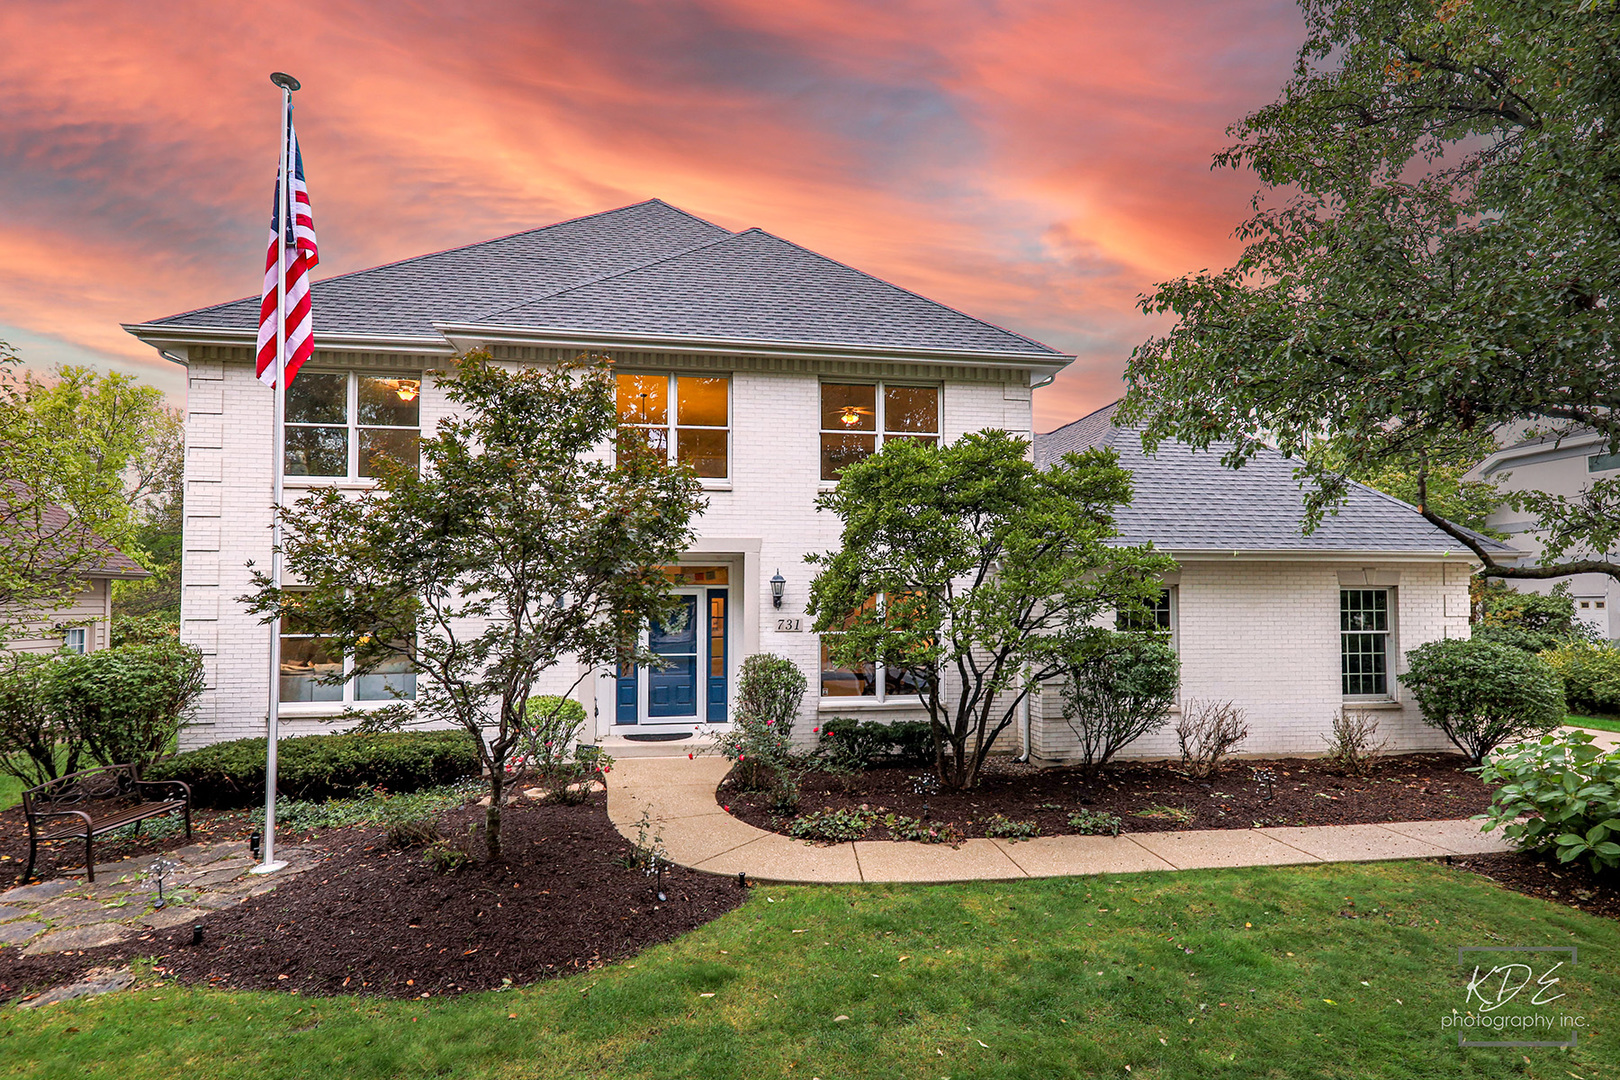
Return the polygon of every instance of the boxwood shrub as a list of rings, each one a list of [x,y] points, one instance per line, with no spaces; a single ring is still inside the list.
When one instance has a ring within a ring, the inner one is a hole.
[[[867,768],[883,765],[930,765],[934,759],[934,748],[930,724],[925,721],[901,721],[889,723],[878,721],[862,721],[846,718],[832,718],[822,724],[820,730],[822,751]]]
[[[460,730],[398,733],[313,735],[282,739],[278,745],[278,791],[289,798],[312,800],[351,796],[366,788],[380,787],[390,792],[409,792],[478,774],[481,765],[472,738]],[[263,798],[266,748],[265,738],[247,738],[218,743],[161,760],[144,770],[147,779],[180,779],[191,785],[194,804],[204,807],[239,808],[254,805]]]

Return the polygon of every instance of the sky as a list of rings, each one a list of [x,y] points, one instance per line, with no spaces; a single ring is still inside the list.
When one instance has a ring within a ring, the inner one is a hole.
[[[14,46],[0,74],[0,334],[36,369],[76,362],[135,374],[180,399],[183,374],[119,327],[257,293],[276,164],[278,94],[267,74],[283,69],[303,81],[296,115],[321,248],[320,278],[657,197],[733,230],[756,226],[1079,357],[1036,401],[1036,430],[1050,430],[1116,398],[1129,351],[1165,325],[1138,312],[1135,301],[1158,281],[1231,263],[1255,182],[1251,175],[1209,168],[1230,124],[1277,97],[1304,30],[1293,0],[621,0],[429,3],[289,0],[261,5],[189,0],[142,3],[11,0],[0,6],[0,37]]]

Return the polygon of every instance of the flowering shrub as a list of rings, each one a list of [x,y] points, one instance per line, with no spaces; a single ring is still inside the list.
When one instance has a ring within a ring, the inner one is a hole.
[[[603,782],[614,761],[597,746],[578,742],[586,717],[582,704],[571,699],[552,695],[537,695],[529,699],[518,748],[508,760],[507,771],[515,780],[530,776],[556,801],[571,804],[584,803],[595,781]]]
[[[738,682],[738,692],[730,729],[717,736],[713,750],[738,765],[733,774],[739,790],[775,790],[779,810],[796,809],[798,787],[791,755],[791,720],[798,710],[806,688],[805,677],[791,661],[771,654],[756,654],[745,659]]]

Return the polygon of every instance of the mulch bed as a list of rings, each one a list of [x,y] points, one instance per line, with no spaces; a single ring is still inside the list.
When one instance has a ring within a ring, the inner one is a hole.
[[[607,818],[605,793],[597,792],[582,806],[513,803],[503,815],[503,862],[490,865],[480,862],[445,875],[429,867],[420,851],[391,850],[377,827],[322,831],[317,844],[329,853],[325,862],[270,893],[203,917],[204,943],[192,947],[190,926],[152,932],[131,942],[67,956],[20,957],[0,952],[0,999],[73,979],[86,969],[154,955],[158,967],[184,983],[316,994],[357,993],[406,998],[500,988],[580,971],[625,957],[702,925],[738,906],[747,895],[734,881],[674,867],[664,877],[665,903],[656,899],[653,878],[615,863],[631,848]],[[446,813],[442,827],[448,837],[466,836],[468,825],[483,820],[483,809],[471,806]]]
[[[966,837],[983,837],[991,815],[1038,824],[1041,835],[1073,834],[1067,817],[1079,809],[1112,813],[1123,819],[1125,832],[1328,825],[1465,818],[1486,810],[1493,790],[1465,770],[1466,759],[1453,754],[1413,754],[1387,758],[1367,777],[1346,776],[1324,759],[1302,758],[1233,761],[1210,780],[1191,779],[1172,761],[1112,763],[1098,778],[1088,779],[1076,768],[1041,768],[992,759],[976,789],[959,794],[928,790],[929,768],[874,768],[847,779],[813,771],[801,783],[800,815],[825,809],[866,809],[954,825]],[[773,811],[766,793],[736,791],[730,777],[718,788],[717,799],[735,816],[758,827],[785,833],[791,817]],[[1255,773],[1267,768],[1274,776],[1270,799]],[[866,835],[866,840],[891,838],[880,820]],[[1166,815],[1163,808],[1187,813]]]
[[[1584,863],[1559,864],[1556,857],[1514,853],[1499,853],[1486,855],[1452,857],[1447,864],[1485,877],[1508,889],[1574,908],[1605,918],[1620,919],[1620,873],[1608,873],[1603,878],[1596,877]]]

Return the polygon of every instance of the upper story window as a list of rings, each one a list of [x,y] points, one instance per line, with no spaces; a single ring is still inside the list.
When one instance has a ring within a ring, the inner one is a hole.
[[[1390,601],[1391,593],[1389,589],[1342,589],[1340,593],[1342,695],[1347,698],[1389,698]]]
[[[286,402],[285,473],[290,477],[357,479],[376,476],[383,456],[415,469],[419,463],[421,377],[303,371],[289,385]]]
[[[939,387],[877,383],[825,383],[821,384],[821,480],[836,481],[844,468],[876,452],[886,439],[906,438],[933,443],[938,441],[940,433]]]
[[[1620,469],[1620,454],[1601,454],[1588,456],[1587,461],[1588,472],[1593,473]]]
[[[690,466],[699,478],[721,480],[729,478],[730,377],[619,373],[616,377],[620,439],[635,438],[673,462]]]

